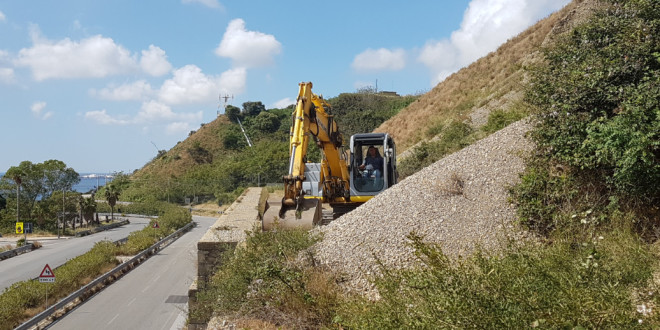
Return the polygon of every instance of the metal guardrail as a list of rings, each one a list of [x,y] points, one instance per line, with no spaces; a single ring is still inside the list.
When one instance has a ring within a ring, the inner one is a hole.
[[[6,251],[0,253],[0,260],[2,260],[19,255],[33,249],[33,247],[32,243],[29,243],[25,245],[18,248]]]
[[[120,274],[117,277],[121,276],[134,267],[134,265],[143,262],[149,256],[160,249],[165,245],[171,244],[170,240],[180,237],[183,233],[191,229],[195,225],[193,221],[141,252],[129,260],[119,265],[108,272],[102,275],[83,287],[71,294],[19,326],[15,330],[26,330],[37,325],[50,316],[58,310],[63,308],[74,300],[84,295],[97,286],[116,274]]]

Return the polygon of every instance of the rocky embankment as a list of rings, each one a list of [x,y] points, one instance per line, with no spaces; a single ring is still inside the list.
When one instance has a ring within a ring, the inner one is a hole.
[[[343,274],[347,279],[346,290],[368,294],[372,289],[367,278],[378,272],[375,256],[389,267],[409,267],[416,264],[416,259],[406,237],[412,232],[424,237],[425,241],[438,243],[446,254],[453,257],[470,255],[478,245],[489,251],[495,251],[506,243],[506,238],[523,235],[515,225],[516,210],[508,201],[508,188],[519,181],[519,175],[524,169],[523,156],[532,150],[534,144],[525,136],[532,124],[524,120],[515,123],[464,149],[440,160],[434,164],[407,178],[350,213],[318,229],[324,233],[324,240],[316,245],[317,256],[322,263]]]

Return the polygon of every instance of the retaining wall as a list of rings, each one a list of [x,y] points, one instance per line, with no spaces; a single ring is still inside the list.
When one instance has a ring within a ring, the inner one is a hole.
[[[198,251],[197,278],[190,287],[188,293],[189,301],[188,305],[189,311],[188,330],[206,329],[207,320],[195,319],[191,317],[196,307],[196,295],[199,289],[204,288],[215,271],[221,264],[221,257],[224,252],[235,247],[245,241],[246,232],[254,229],[261,230],[261,222],[259,217],[260,205],[264,203],[267,193],[265,188],[248,188],[218,219],[209,229],[197,244]]]

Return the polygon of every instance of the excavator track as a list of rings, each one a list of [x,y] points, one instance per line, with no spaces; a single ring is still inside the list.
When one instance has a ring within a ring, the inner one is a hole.
[[[322,212],[322,219],[320,223],[321,226],[324,226],[330,224],[334,219],[333,213],[331,209],[323,209]]]

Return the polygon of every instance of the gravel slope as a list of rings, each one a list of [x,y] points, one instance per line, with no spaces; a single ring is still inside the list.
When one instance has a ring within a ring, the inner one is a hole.
[[[408,267],[415,264],[412,250],[407,244],[406,236],[413,231],[424,237],[426,241],[439,243],[446,254],[452,257],[469,255],[478,244],[487,250],[495,250],[503,244],[503,237],[520,234],[512,223],[516,217],[514,207],[508,203],[508,187],[518,182],[524,166],[521,156],[533,149],[533,143],[524,135],[532,126],[525,120],[515,123],[464,149],[448,156],[402,181],[350,213],[318,229],[324,233],[324,240],[314,247],[320,262],[347,276],[346,290],[370,294],[372,288],[367,279],[377,272],[374,256],[378,257],[385,265],[395,267]]]

